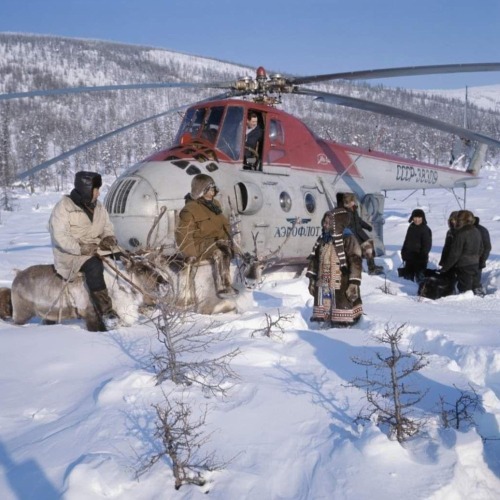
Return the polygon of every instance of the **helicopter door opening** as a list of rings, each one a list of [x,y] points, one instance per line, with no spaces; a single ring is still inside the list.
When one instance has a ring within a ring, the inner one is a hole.
[[[261,112],[253,110],[249,110],[247,116],[247,121],[245,137],[245,144],[244,163],[243,168],[247,170],[262,171],[262,159],[264,130],[264,120]]]

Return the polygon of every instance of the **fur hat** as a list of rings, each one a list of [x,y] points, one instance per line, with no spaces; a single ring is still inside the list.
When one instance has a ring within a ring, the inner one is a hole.
[[[461,210],[458,212],[456,225],[457,229],[468,225],[474,225],[475,219],[475,217],[472,212],[471,212],[467,210]]]
[[[458,211],[452,211],[449,216],[448,219],[448,224],[449,228],[454,228],[456,224],[457,219]]]
[[[100,174],[94,172],[86,171],[78,171],[75,175],[74,185],[75,189],[79,194],[84,202],[88,203],[92,200],[93,196],[93,189],[102,187],[102,178]]]
[[[193,200],[201,198],[206,192],[211,187],[215,187],[215,183],[212,177],[208,175],[204,174],[198,174],[192,179],[191,186],[191,190],[190,195]]]
[[[408,218],[408,222],[412,222],[414,217],[420,217],[423,219],[423,223],[426,224],[427,224],[425,213],[422,209],[414,209],[409,219]]]

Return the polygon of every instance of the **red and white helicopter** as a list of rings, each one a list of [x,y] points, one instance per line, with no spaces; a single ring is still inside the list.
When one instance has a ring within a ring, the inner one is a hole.
[[[0,100],[41,95],[157,87],[183,87],[224,89],[224,93],[189,106],[174,142],[168,149],[156,153],[130,168],[111,185],[105,201],[121,245],[132,250],[147,246],[162,246],[167,253],[176,251],[174,233],[178,214],[184,205],[194,175],[204,173],[213,177],[221,193],[219,197],[225,213],[231,220],[235,229],[235,240],[243,253],[272,255],[276,264],[303,264],[320,230],[320,222],[324,212],[335,207],[337,193],[352,192],[359,198],[362,217],[371,220],[378,256],[384,253],[383,230],[384,191],[413,189],[468,188],[477,185],[487,146],[500,147],[500,141],[476,132],[394,107],[356,98],[302,87],[306,85],[337,79],[353,80],[443,73],[500,71],[500,63],[475,63],[386,69],[299,77],[268,76],[263,68],[258,68],[255,79],[245,78],[231,82],[139,84],[52,90],[0,95]],[[396,117],[453,134],[475,146],[464,171],[324,140],[318,137],[299,119],[277,108],[281,94],[306,95],[326,104],[336,104]],[[251,160],[245,145],[245,131],[249,112],[255,113],[264,134]],[[145,119],[112,132],[25,172],[20,177],[29,175],[112,134],[179,109],[175,109]]]

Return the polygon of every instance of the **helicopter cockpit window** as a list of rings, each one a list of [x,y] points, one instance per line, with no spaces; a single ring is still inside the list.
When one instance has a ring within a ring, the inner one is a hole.
[[[193,137],[197,136],[201,127],[203,123],[206,110],[205,108],[192,108],[187,111],[181,124],[176,139],[176,143],[179,144],[183,135],[187,133],[191,134]]]
[[[209,112],[208,117],[205,117],[205,120],[201,134],[201,137],[205,139],[214,144],[217,137],[224,110],[223,106],[216,107],[210,108]]]
[[[280,205],[283,211],[288,212],[291,210],[292,202],[290,195],[286,192],[284,191],[280,193]]]
[[[271,144],[277,144],[275,143],[284,144],[284,134],[281,122],[272,118],[269,123],[269,137]]]
[[[314,195],[308,192],[305,196],[304,200],[306,209],[311,214],[315,212],[316,206],[316,201]]]
[[[244,118],[244,111],[242,107],[231,106],[227,108],[226,114],[220,135],[217,144],[218,149],[234,160],[238,160],[240,157],[242,143],[241,145],[242,130]]]

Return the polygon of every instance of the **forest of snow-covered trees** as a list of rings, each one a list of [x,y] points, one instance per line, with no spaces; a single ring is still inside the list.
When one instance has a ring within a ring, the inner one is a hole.
[[[253,68],[154,48],[97,41],[24,34],[0,33],[0,93],[20,92],[39,89],[170,81],[224,81],[255,74]],[[185,89],[151,89],[58,96],[38,97],[0,102],[0,185],[10,186],[19,174],[99,136],[133,122],[213,95],[213,91]],[[284,96],[282,108],[300,117],[320,136],[340,142],[376,149],[435,163],[448,163],[452,142],[450,135],[395,119],[353,109],[316,103],[310,98]],[[66,184],[66,177],[71,179],[74,171],[87,169],[119,174],[123,168],[169,145],[174,137],[181,117],[179,111],[130,129],[86,149],[39,172],[30,180],[32,185],[47,186],[58,189]],[[350,95],[396,106],[461,126],[464,120],[464,101],[404,89],[337,81],[317,86],[322,90]],[[469,126],[487,135],[500,137],[500,113],[470,105],[468,112]],[[489,155],[497,155],[496,151],[490,149]]]

